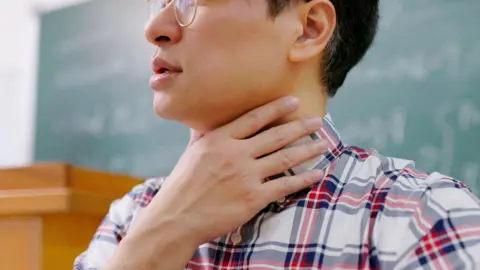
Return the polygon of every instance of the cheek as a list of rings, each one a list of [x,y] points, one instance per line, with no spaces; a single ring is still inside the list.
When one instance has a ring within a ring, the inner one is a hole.
[[[247,87],[253,85],[260,88],[267,87],[281,77],[286,63],[286,51],[272,34],[272,27],[266,22],[257,21],[249,22],[242,22],[225,19],[216,21],[212,19],[207,22],[202,21],[184,35],[184,45],[190,47],[185,49],[185,66],[195,77],[193,84],[205,83],[212,87],[216,86]],[[248,92],[248,88],[243,90]]]
[[[196,113],[196,117],[212,119],[216,122],[222,122],[230,120],[251,109],[276,98],[285,95],[290,87],[285,83],[286,67],[286,51],[274,35],[273,25],[263,17],[246,21],[230,16],[217,17],[201,14],[190,28],[185,29],[181,47],[182,66],[187,75],[184,82],[189,101],[184,102],[191,104],[192,113]]]

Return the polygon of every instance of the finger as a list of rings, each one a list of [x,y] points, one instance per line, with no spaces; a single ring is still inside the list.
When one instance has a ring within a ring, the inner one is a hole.
[[[298,99],[294,97],[288,97],[279,99],[257,108],[247,113],[223,127],[223,129],[227,131],[232,138],[237,139],[243,139],[251,136],[258,132],[262,128],[283,116],[285,116],[294,111],[299,107]]]
[[[252,152],[254,158],[277,151],[288,144],[292,143],[305,136],[307,136],[319,130],[322,126],[322,117],[311,117],[300,119],[272,128],[257,135],[250,139]]]
[[[321,181],[324,177],[325,173],[321,170],[311,170],[298,175],[282,177],[265,183],[262,185],[262,189],[264,189],[268,202],[274,201],[309,187]]]
[[[328,150],[328,142],[325,140],[316,140],[308,143],[283,149],[265,157],[256,160],[256,163],[259,167],[262,173],[262,176],[267,177],[279,174],[302,163],[320,155],[324,153]]]

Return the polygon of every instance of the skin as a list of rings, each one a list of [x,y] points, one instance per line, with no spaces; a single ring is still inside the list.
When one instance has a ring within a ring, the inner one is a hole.
[[[325,114],[326,92],[320,81],[320,59],[335,26],[335,10],[328,0],[317,0],[293,5],[275,19],[267,17],[267,4],[263,1],[218,0],[201,1],[194,23],[186,28],[179,27],[175,19],[172,4],[168,6],[148,23],[145,32],[147,40],[158,47],[156,56],[182,68],[183,72],[162,87],[154,89],[154,109],[159,116],[181,122],[191,127],[191,142],[165,183],[152,201],[139,216],[117,248],[116,252],[103,269],[183,269],[199,245],[233,230],[247,221],[269,203],[320,181],[323,177],[323,171],[313,171],[264,183],[263,178],[286,170],[325,152],[327,147],[324,141],[282,149],[286,145],[321,128],[321,117]]]
[[[274,19],[267,15],[267,1],[209,0],[201,0],[195,21],[186,28],[179,27],[171,4],[148,22],[145,31],[145,36],[148,41],[158,47],[155,57],[161,57],[184,70],[168,87],[154,89],[154,111],[161,117],[181,122],[201,133],[208,132],[237,118],[248,111],[281,97],[291,95],[300,98],[302,108],[288,120],[307,115],[316,115],[321,116],[325,115],[326,92],[321,82],[321,56],[332,34],[335,24],[335,10],[328,0],[313,1],[290,8]],[[169,40],[156,41],[159,36],[168,36]]]

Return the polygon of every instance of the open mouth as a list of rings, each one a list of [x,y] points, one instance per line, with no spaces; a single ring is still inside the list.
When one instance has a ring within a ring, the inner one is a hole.
[[[169,88],[172,84],[175,78],[183,72],[183,70],[175,65],[164,60],[159,58],[155,58],[152,63],[152,69],[153,73],[154,73],[150,79],[150,84],[151,88],[161,90],[159,89],[163,89]]]
[[[173,74],[181,73],[182,71],[178,69],[171,69],[163,67],[164,68],[160,68],[156,73],[158,74],[162,74],[166,75]]]

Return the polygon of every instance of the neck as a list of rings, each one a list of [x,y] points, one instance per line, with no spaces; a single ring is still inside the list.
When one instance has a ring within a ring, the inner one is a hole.
[[[308,117],[313,116],[324,117],[326,113],[326,106],[328,98],[327,92],[317,75],[318,69],[310,68],[312,69],[307,69],[300,73],[297,82],[291,95],[297,97],[300,102],[300,108],[295,112],[276,121],[272,126],[283,124],[297,119],[303,117]]]
[[[328,96],[326,90],[318,76],[319,73],[318,68],[305,68],[302,70],[297,70],[292,72],[298,72],[296,78],[297,78],[293,86],[293,90],[290,95],[298,98],[300,103],[300,107],[298,110],[291,114],[281,118],[266,127],[263,130],[286,123],[293,121],[302,117],[314,117],[312,116],[324,117],[326,113],[326,107]],[[202,137],[207,131],[202,132],[191,129],[191,139]],[[318,65],[316,60],[313,64]]]

